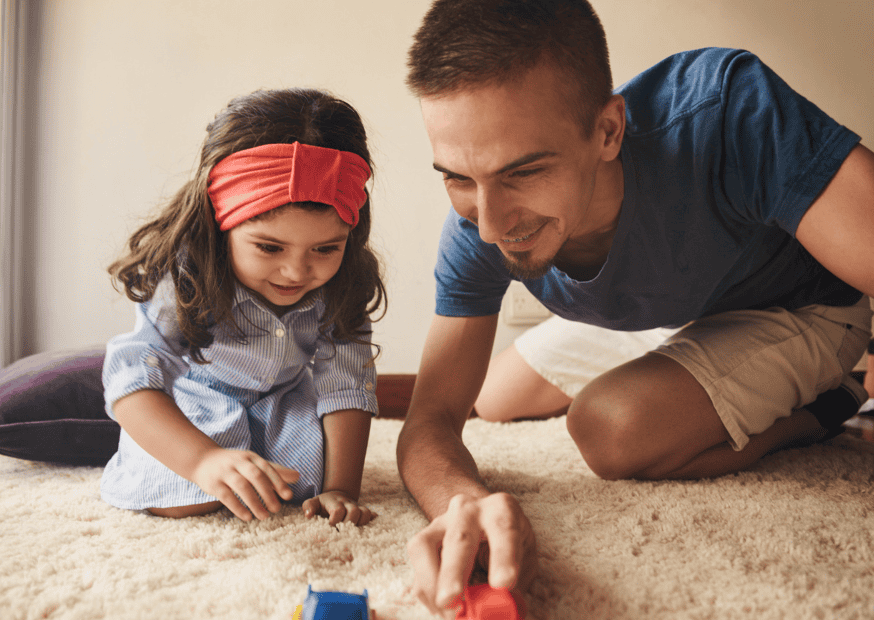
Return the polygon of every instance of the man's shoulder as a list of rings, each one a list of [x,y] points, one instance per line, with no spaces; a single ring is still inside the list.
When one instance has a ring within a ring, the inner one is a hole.
[[[726,86],[729,82],[727,75],[748,62],[758,62],[757,57],[747,50],[711,47],[681,52],[668,57],[644,71],[616,89],[616,93],[625,97],[628,113],[628,133],[637,134],[659,130],[708,108],[719,107],[723,99]]]

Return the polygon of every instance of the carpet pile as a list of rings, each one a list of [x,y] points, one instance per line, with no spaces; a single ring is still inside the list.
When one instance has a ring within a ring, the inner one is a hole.
[[[548,620],[605,619],[861,619],[874,617],[874,454],[837,439],[828,444],[770,455],[749,471],[717,479],[692,482],[611,482],[600,480],[585,466],[560,419],[494,425],[475,418],[465,427],[465,439],[491,487],[518,496],[537,533],[541,569],[528,597],[529,618]],[[308,587],[361,593],[365,588],[379,620],[417,620],[431,617],[410,592],[412,577],[406,558],[406,541],[427,523],[400,483],[395,464],[395,445],[401,421],[375,420],[364,475],[363,498],[380,516],[367,527],[329,527],[324,519],[308,520],[292,505],[264,522],[243,523],[224,510],[209,516],[175,521],[113,508],[99,500],[100,468],[63,467],[0,457],[0,617],[6,620],[53,619],[290,619]]]

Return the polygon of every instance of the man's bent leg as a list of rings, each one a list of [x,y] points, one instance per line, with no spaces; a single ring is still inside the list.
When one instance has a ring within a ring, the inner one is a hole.
[[[798,443],[808,443],[823,437],[826,432],[809,412],[801,410],[778,420],[764,432],[753,436],[741,451],[734,450],[729,442],[729,436],[707,393],[690,373],[677,362],[657,354],[649,354],[602,375],[584,389],[569,408],[568,429],[590,468],[601,477],[608,479],[632,478],[647,479],[710,478],[745,469],[769,452]]]
[[[587,462],[596,473],[607,478],[711,477],[745,468],[770,451],[823,438],[826,431],[803,406],[814,402],[819,394],[837,388],[860,356],[870,333],[865,326],[871,319],[866,303],[846,308],[807,307],[794,312],[779,309],[731,312],[701,319],[681,331],[652,353],[610,371],[584,388],[569,408],[568,428]],[[862,387],[845,378],[846,403],[859,399]]]
[[[515,419],[543,419],[562,415],[566,412],[571,399],[528,365],[513,345],[491,359],[486,378],[475,405],[474,410],[480,418],[495,422],[507,421]]]
[[[554,316],[519,336],[513,345],[493,358],[475,408],[479,417],[491,421],[507,421],[515,419],[547,418],[564,414],[572,400],[587,383],[602,373],[651,351],[678,330],[662,328],[639,332],[619,332],[567,320]]]

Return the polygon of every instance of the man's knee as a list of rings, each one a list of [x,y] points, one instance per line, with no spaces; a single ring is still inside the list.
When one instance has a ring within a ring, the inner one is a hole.
[[[636,447],[640,439],[634,426],[635,411],[632,404],[625,399],[616,399],[597,392],[588,392],[584,390],[569,407],[567,419],[567,428],[587,465],[595,474],[604,479],[613,480],[634,478],[641,470],[640,453]]]

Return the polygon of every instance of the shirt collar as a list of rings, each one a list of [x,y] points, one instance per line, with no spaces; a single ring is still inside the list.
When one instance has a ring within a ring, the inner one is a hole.
[[[247,288],[236,282],[233,306],[234,309],[244,304],[249,303],[266,312],[272,312]],[[318,304],[324,305],[324,290],[320,288],[307,294],[303,299],[292,306],[290,306],[287,312],[303,312],[312,309]]]

